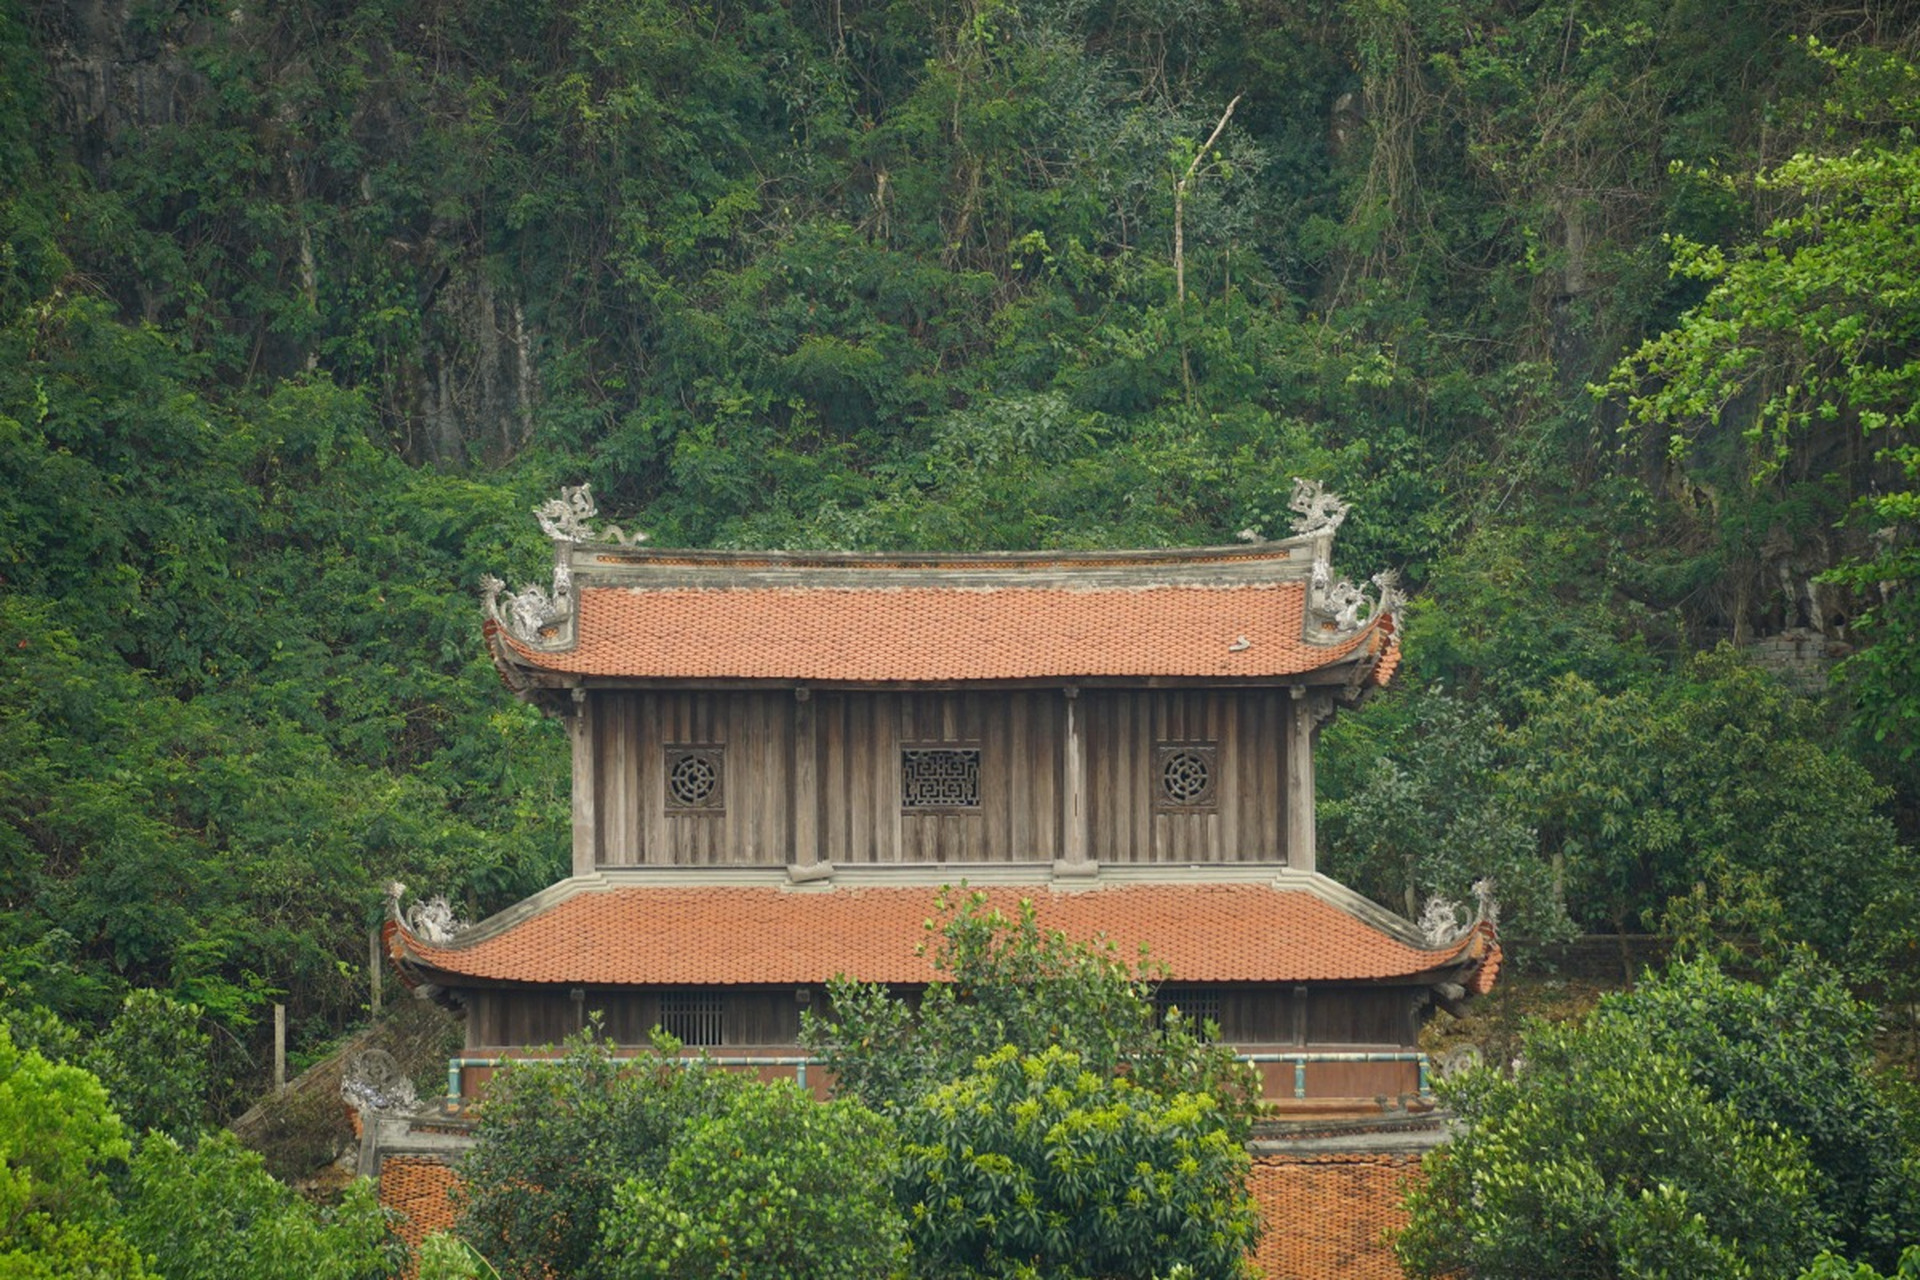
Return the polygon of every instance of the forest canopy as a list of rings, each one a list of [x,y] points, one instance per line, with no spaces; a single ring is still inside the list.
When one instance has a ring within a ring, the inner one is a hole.
[[[562,874],[568,827],[564,736],[492,678],[473,597],[484,572],[538,578],[544,553],[526,512],[564,483],[591,481],[603,507],[667,545],[951,549],[1166,545],[1285,535],[1292,477],[1316,477],[1355,503],[1338,555],[1356,575],[1395,566],[1414,593],[1402,686],[1329,730],[1321,772],[1327,866],[1403,912],[1491,877],[1516,933],[1656,929],[1804,941],[1891,993],[1920,983],[1912,850],[1920,828],[1914,418],[1915,28],[1899,4],[1298,0],[912,3],[611,0],[0,4],[0,987],[10,1008],[96,1052],[132,993],[152,988],[193,1009],[211,1061],[192,1106],[232,1115],[266,1078],[266,1007],[289,1006],[297,1061],[366,1016],[366,930],[395,878],[485,915]]]

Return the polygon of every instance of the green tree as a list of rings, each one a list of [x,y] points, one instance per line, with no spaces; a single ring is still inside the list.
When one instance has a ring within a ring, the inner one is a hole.
[[[1158,1095],[1082,1062],[1077,1054],[1057,1046],[1031,1056],[1010,1045],[978,1061],[974,1072],[939,1089],[902,1112],[903,1161],[896,1194],[905,1212],[917,1270],[924,1276],[1029,1277],[1050,1280],[1095,1276],[1144,1280],[1184,1265],[1195,1274],[1226,1277],[1249,1274],[1247,1260],[1258,1226],[1245,1184],[1250,1161],[1243,1144],[1223,1125],[1217,1103],[1206,1095]]]
[[[82,1277],[86,1280],[143,1280],[148,1274],[141,1253],[119,1230],[107,1172],[131,1152],[101,1084],[81,1068],[51,1062],[34,1050],[15,1047],[9,1029],[0,1022],[0,1275],[30,1280]]]
[[[1774,1127],[1804,1142],[1814,1199],[1830,1224],[1839,1253],[1880,1268],[1894,1268],[1920,1219],[1920,1104],[1893,1078],[1875,1070],[1876,1011],[1852,997],[1835,971],[1802,948],[1794,951],[1779,974],[1766,985],[1733,979],[1709,960],[1680,964],[1630,992],[1609,996],[1589,1024],[1597,1034],[1645,1035],[1655,1050],[1674,1058],[1709,1095],[1757,1125]]]
[[[549,1060],[528,1059],[511,1064],[494,1077],[475,1135],[475,1147],[462,1159],[455,1201],[459,1233],[507,1280],[536,1280],[555,1274],[589,1279],[611,1275],[612,1257],[603,1246],[602,1218],[614,1202],[616,1190],[635,1176],[658,1176],[665,1168],[674,1144],[696,1118],[715,1115],[749,1082],[699,1059],[680,1060],[674,1043],[662,1040],[652,1053],[622,1059],[593,1026],[567,1042],[565,1055]]]
[[[144,989],[128,993],[110,1027],[89,1045],[82,1063],[104,1084],[121,1119],[137,1135],[155,1129],[190,1141],[205,1123],[210,1070],[210,1036],[200,1028],[202,1009],[158,991]]]
[[[837,980],[830,984],[830,1015],[803,1017],[802,1040],[835,1073],[836,1089],[889,1113],[898,1113],[936,1087],[973,1072],[976,1061],[1010,1046],[1030,1055],[1055,1046],[1073,1053],[1085,1069],[1110,1075],[1124,1067],[1137,1079],[1168,1093],[1206,1091],[1220,1109],[1223,1123],[1244,1137],[1261,1093],[1253,1068],[1234,1061],[1230,1048],[1205,1043],[1214,1032],[1176,1019],[1157,1025],[1151,985],[1165,977],[1144,956],[1137,970],[1120,957],[1111,943],[1078,941],[1039,926],[1033,902],[1023,899],[1015,919],[990,906],[985,894],[975,891],[957,900],[944,889],[935,904],[945,919],[927,924],[933,969],[941,976],[915,1004],[879,985]]]
[[[1866,1263],[1850,1263],[1832,1254],[1823,1254],[1800,1276],[1798,1280],[1915,1280],[1920,1277],[1920,1246],[1911,1246],[1903,1253],[1896,1272],[1883,1274]]]
[[[851,1100],[820,1103],[785,1082],[745,1087],[730,1097],[724,1111],[689,1122],[656,1176],[638,1172],[619,1187],[600,1224],[610,1275],[626,1280],[654,1277],[689,1280],[705,1277],[805,1276],[844,1280],[897,1274],[905,1259],[904,1225],[890,1188],[897,1155],[892,1124]]]
[[[1484,1070],[1442,1085],[1442,1095],[1461,1118],[1462,1131],[1424,1161],[1426,1178],[1407,1193],[1408,1225],[1395,1240],[1396,1253],[1411,1276],[1434,1278],[1468,1274],[1490,1280],[1531,1280],[1543,1276],[1727,1278],[1791,1274],[1827,1245],[1829,1221],[1818,1206],[1803,1143],[1796,1138],[1741,1115],[1691,1078],[1685,1059],[1657,1049],[1648,1035],[1617,1027],[1536,1025],[1523,1036],[1521,1057],[1511,1078]]]
[[[1429,1182],[1409,1194],[1412,1222],[1398,1242],[1401,1257],[1415,1275],[1727,1276],[1793,1274],[1825,1247],[1870,1267],[1895,1267],[1920,1207],[1920,1112],[1898,1083],[1873,1069],[1873,1013],[1848,995],[1833,971],[1802,950],[1770,986],[1734,980],[1708,960],[1677,965],[1628,992],[1609,995],[1581,1024],[1529,1028],[1512,1075],[1480,1071],[1442,1088],[1466,1124],[1462,1133],[1428,1160]]]
[[[1790,938],[1814,942],[1827,956],[1844,963],[1877,945],[1861,929],[1871,904],[1912,876],[1913,858],[1880,808],[1889,795],[1854,758],[1832,743],[1815,709],[1725,649],[1696,657],[1680,676],[1606,693],[1571,675],[1529,701],[1531,715],[1516,733],[1515,788],[1541,835],[1543,851],[1564,864],[1568,902],[1579,907],[1582,923],[1623,931],[1649,926],[1668,902],[1729,868],[1759,876],[1782,904]]]
[[[1854,433],[1885,465],[1857,506],[1878,547],[1842,573],[1873,609],[1862,625],[1877,643],[1849,664],[1860,718],[1870,735],[1904,762],[1920,751],[1920,646],[1914,642],[1915,593],[1920,571],[1920,308],[1910,284],[1920,269],[1920,247],[1910,232],[1920,200],[1920,68],[1882,49],[1841,52],[1809,40],[1807,48],[1831,70],[1832,84],[1823,99],[1823,135],[1805,150],[1751,174],[1751,188],[1780,213],[1753,242],[1730,250],[1684,237],[1673,239],[1673,271],[1707,286],[1706,296],[1672,328],[1646,342],[1617,368],[1603,391],[1625,395],[1633,424],[1666,435],[1673,456],[1683,462],[1699,437],[1733,426],[1754,444],[1754,464],[1763,477],[1815,455],[1838,433]]]
[[[266,1172],[262,1156],[244,1148],[230,1131],[206,1135],[190,1151],[166,1134],[151,1135],[133,1158],[122,1202],[124,1235],[149,1258],[153,1275],[172,1280],[210,1280],[240,1276],[268,1280],[380,1280],[398,1273],[406,1251],[392,1233],[371,1181],[359,1178],[347,1186],[338,1204],[323,1210]]]

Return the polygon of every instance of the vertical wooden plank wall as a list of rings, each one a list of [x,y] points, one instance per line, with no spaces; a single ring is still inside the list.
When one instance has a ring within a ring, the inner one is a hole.
[[[601,692],[581,730],[597,781],[580,807],[597,822],[596,865],[746,865],[1050,861],[1067,856],[1063,815],[1066,699],[1059,689],[969,692],[817,691],[801,702],[790,692]],[[1077,695],[1075,717],[1083,743],[1088,858],[1105,863],[1277,862],[1287,857],[1287,773],[1293,709],[1284,690],[1086,690]],[[970,812],[903,812],[900,805],[900,750],[913,744],[981,749],[980,808]],[[1155,746],[1165,743],[1211,744],[1216,748],[1216,803],[1204,812],[1156,810]],[[668,809],[665,751],[675,746],[723,747],[725,808],[713,812]]]
[[[1086,690],[1079,699],[1087,727],[1091,856],[1100,862],[1278,862],[1284,855],[1284,811],[1287,709],[1284,690],[1251,689],[1242,691],[1170,690]],[[1216,799],[1212,810],[1159,812],[1154,805],[1160,781],[1154,774],[1156,747],[1164,742],[1216,745]]]
[[[599,693],[591,727],[596,744],[600,866],[665,865],[785,864],[794,852],[792,817],[794,698],[786,693],[613,692]],[[669,809],[666,803],[666,750],[680,746],[722,747],[724,807],[713,812]]]

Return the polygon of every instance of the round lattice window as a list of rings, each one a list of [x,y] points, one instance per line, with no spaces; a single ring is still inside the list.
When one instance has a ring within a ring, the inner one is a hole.
[[[717,760],[708,754],[689,752],[678,756],[671,764],[668,779],[668,787],[671,798],[678,806],[692,808],[710,807],[717,803],[720,780]]]
[[[1205,753],[1189,750],[1173,750],[1165,755],[1160,773],[1164,799],[1167,803],[1185,806],[1205,804],[1211,801],[1213,774],[1211,762]]]

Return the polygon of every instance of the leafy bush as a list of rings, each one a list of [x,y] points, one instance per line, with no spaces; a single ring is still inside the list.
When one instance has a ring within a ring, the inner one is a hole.
[[[1009,919],[977,891],[956,902],[944,889],[935,904],[946,919],[927,925],[934,969],[944,977],[928,988],[916,1006],[878,984],[830,983],[831,1016],[804,1015],[801,1039],[835,1075],[837,1090],[895,1114],[938,1086],[971,1073],[979,1060],[1008,1046],[1032,1055],[1054,1046],[1074,1053],[1085,1069],[1110,1075],[1125,1068],[1137,1081],[1165,1094],[1206,1091],[1233,1132],[1244,1138],[1261,1094],[1256,1071],[1234,1060],[1231,1049],[1206,1042],[1215,1030],[1172,1019],[1157,1026],[1151,982],[1165,978],[1144,957],[1138,969],[1130,968],[1109,943],[1077,941],[1039,927],[1033,902],[1022,900],[1017,918]]]
[[[1410,1225],[1396,1243],[1401,1259],[1415,1276],[1682,1275],[1707,1277],[1793,1274],[1828,1247],[1870,1266],[1892,1267],[1920,1209],[1920,1111],[1898,1101],[1872,1067],[1870,1013],[1850,998],[1831,971],[1802,954],[1770,988],[1730,979],[1709,961],[1681,965],[1627,993],[1608,996],[1582,1024],[1529,1028],[1511,1077],[1483,1070],[1440,1086],[1463,1120],[1463,1131],[1427,1160],[1428,1181],[1409,1192]]]
[[[568,1042],[563,1058],[511,1062],[491,1082],[471,1151],[462,1160],[455,1200],[459,1231],[507,1280],[539,1280],[552,1273],[588,1280],[609,1275],[610,1259],[602,1247],[602,1217],[613,1203],[615,1190],[633,1176],[663,1171],[673,1143],[693,1120],[716,1113],[749,1082],[699,1059],[684,1061],[669,1054],[676,1046],[664,1040],[652,1054],[620,1059],[593,1026]]]
[[[1920,1220],[1920,1106],[1898,1079],[1875,1070],[1875,1011],[1854,999],[1834,971],[1803,949],[1794,952],[1782,972],[1766,985],[1732,979],[1709,961],[1676,965],[1658,979],[1606,999],[1591,1023],[1598,1033],[1645,1034],[1655,1049],[1682,1062],[1690,1078],[1745,1119],[1789,1133],[1805,1144],[1813,1193],[1844,1255],[1885,1269],[1894,1267]]]
[[[122,1202],[126,1237],[151,1259],[152,1273],[167,1280],[201,1280],[245,1276],[252,1280],[378,1280],[398,1272],[405,1249],[392,1233],[371,1181],[361,1178],[348,1185],[338,1206],[322,1210],[267,1173],[261,1155],[241,1147],[232,1133],[224,1130],[204,1138],[190,1151],[165,1134],[153,1135],[134,1157]]]
[[[1211,1097],[1190,1094],[1158,1095],[1082,1063],[1078,1055],[1057,1046],[1029,1056],[1010,1045],[978,1061],[976,1071],[938,1090],[902,1112],[903,1162],[896,1195],[907,1214],[916,1267],[925,1276],[1031,1277],[1046,1280],[1090,1276],[1147,1279],[1172,1266],[1190,1266],[1196,1274],[1225,1277],[1249,1274],[1247,1259],[1258,1225],[1245,1183],[1251,1160]]]
[[[1648,1037],[1609,1028],[1536,1026],[1524,1037],[1521,1063],[1511,1079],[1480,1071],[1442,1090],[1462,1121],[1462,1131],[1425,1161],[1426,1180],[1408,1191],[1409,1224],[1396,1240],[1396,1253],[1411,1276],[1434,1278],[1469,1274],[1487,1280],[1533,1280],[1545,1276],[1684,1276],[1708,1279],[1789,1274],[1828,1244],[1830,1219],[1818,1208],[1803,1142],[1739,1114],[1690,1078],[1684,1060],[1656,1049]]]
[[[621,1185],[600,1223],[611,1275],[621,1280],[654,1277],[689,1280],[711,1277],[808,1276],[828,1280],[866,1280],[898,1273],[905,1258],[904,1226],[891,1194],[890,1179],[897,1156],[891,1124],[851,1100],[822,1104],[787,1083],[740,1089],[721,1112],[690,1122],[657,1175],[637,1174]]]

